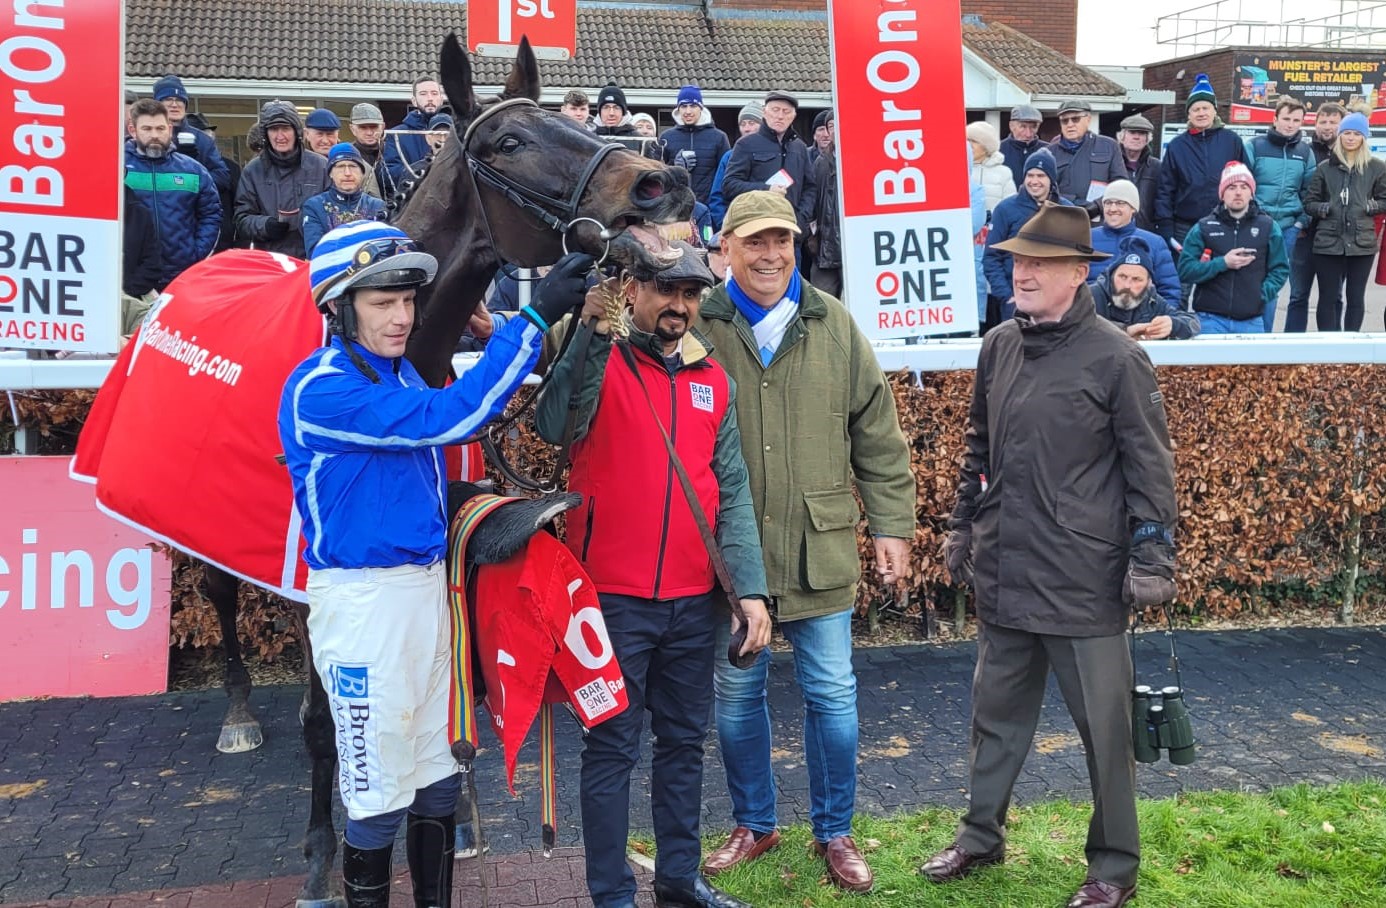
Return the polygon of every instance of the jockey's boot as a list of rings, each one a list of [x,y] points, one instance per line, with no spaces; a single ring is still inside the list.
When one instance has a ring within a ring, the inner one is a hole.
[[[390,899],[392,845],[377,849],[359,849],[344,841],[343,846],[343,875],[348,908],[388,908]]]
[[[414,901],[416,908],[450,908],[451,903],[456,821],[452,814],[436,817],[423,817],[410,812],[407,817],[406,838],[407,859],[413,883]]]

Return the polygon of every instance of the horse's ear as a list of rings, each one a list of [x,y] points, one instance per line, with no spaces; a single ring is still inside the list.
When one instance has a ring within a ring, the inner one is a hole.
[[[462,120],[470,120],[475,114],[478,106],[473,89],[472,69],[467,56],[453,32],[449,32],[442,45],[440,56],[440,74],[443,89],[456,117]]]
[[[501,97],[503,99],[522,97],[538,102],[541,90],[541,83],[537,61],[527,36],[523,36],[520,43],[515,63],[506,81]]]

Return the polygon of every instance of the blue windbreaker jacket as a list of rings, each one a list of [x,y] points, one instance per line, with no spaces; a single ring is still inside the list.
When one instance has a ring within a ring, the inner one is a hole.
[[[125,185],[135,193],[150,211],[162,254],[163,266],[158,285],[162,289],[192,264],[210,255],[214,249],[220,231],[223,211],[213,178],[205,167],[192,158],[177,152],[170,152],[161,158],[147,158],[137,152],[134,139],[127,139],[125,145]]]
[[[382,379],[375,385],[352,363],[339,336],[315,352],[290,374],[279,403],[278,426],[307,545],[304,557],[311,569],[389,567],[407,564],[428,565],[444,558],[446,545],[446,484],[441,446],[460,442],[501,411],[536,362],[544,335],[530,319],[515,318],[496,330],[479,362],[446,389],[430,389],[407,359],[387,360],[354,345]]]

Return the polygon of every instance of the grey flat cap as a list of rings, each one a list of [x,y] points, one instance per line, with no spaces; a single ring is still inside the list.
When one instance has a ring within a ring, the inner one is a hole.
[[[1123,119],[1120,124],[1120,129],[1128,131],[1142,131],[1151,134],[1155,131],[1152,122],[1141,114],[1134,114]]]
[[[1037,108],[1027,104],[1022,104],[1014,107],[1010,114],[1010,119],[1025,122],[1033,122],[1038,123],[1043,121],[1043,116]]]
[[[1057,112],[1060,114],[1071,112],[1076,112],[1091,113],[1092,109],[1091,105],[1088,101],[1080,99],[1068,99],[1062,102]]]

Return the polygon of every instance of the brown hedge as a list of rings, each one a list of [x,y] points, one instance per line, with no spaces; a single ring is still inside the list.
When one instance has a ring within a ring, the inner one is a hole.
[[[1380,573],[1386,552],[1380,537],[1386,489],[1386,375],[1381,367],[1358,365],[1170,367],[1159,370],[1175,446],[1180,507],[1178,582],[1182,609],[1211,617],[1228,617],[1294,596],[1332,604],[1362,583],[1344,580]],[[918,527],[914,541],[914,572],[908,583],[912,611],[949,588],[936,554],[953,501],[972,376],[971,371],[893,375],[891,379],[917,480]],[[173,643],[203,647],[220,642],[216,619],[197,592],[198,570],[180,557],[175,573]],[[294,628],[282,601],[242,585],[241,634],[264,657],[272,659],[294,638]],[[73,439],[92,392],[45,392],[20,398],[21,421],[38,428],[54,447]],[[522,424],[503,440],[503,447],[532,474],[547,476],[554,452]],[[871,601],[901,601],[897,591],[881,589],[867,571],[858,604],[863,611]]]

